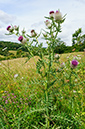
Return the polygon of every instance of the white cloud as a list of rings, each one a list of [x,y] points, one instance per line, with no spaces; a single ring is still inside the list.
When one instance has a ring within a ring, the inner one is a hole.
[[[17,37],[18,36],[12,35],[8,35],[10,36],[6,35],[7,33],[7,32],[6,28],[2,27],[1,29],[0,27],[0,41],[7,41],[18,42]]]
[[[11,23],[16,19],[16,17],[8,14],[1,10],[0,11],[0,20],[1,22],[6,24]]]
[[[9,36],[5,36],[5,34],[4,34],[6,30],[5,29],[7,24],[20,25],[20,30],[24,28],[29,34],[31,29],[35,29],[38,33],[40,32],[41,28],[45,28],[44,21],[44,16],[49,16],[49,11],[53,10],[55,11],[59,8],[63,15],[67,13],[66,19],[64,23],[62,25],[62,33],[59,34],[60,38],[64,41],[65,41],[67,45],[71,45],[72,35],[78,28],[82,28],[82,29],[84,32],[82,33],[85,33],[85,29],[84,30],[85,22],[84,23],[85,19],[84,15],[85,9],[85,0],[70,0],[72,1],[64,0],[41,0],[43,1],[37,0],[4,0],[0,0],[0,9],[1,7],[0,14],[0,36],[1,34],[0,38],[3,40],[10,40],[15,41],[15,39],[18,39],[13,36],[15,35]],[[1,29],[3,28],[4,30]]]

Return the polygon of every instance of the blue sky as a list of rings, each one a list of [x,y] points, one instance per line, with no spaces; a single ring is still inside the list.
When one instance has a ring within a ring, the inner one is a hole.
[[[82,28],[83,33],[85,33],[85,0],[49,0],[0,0],[0,41],[5,40],[3,41],[7,41],[18,42],[17,37],[13,35],[9,36],[5,35],[5,33],[7,33],[6,29],[8,25],[12,24],[18,26],[19,24],[21,31],[24,27],[28,34],[30,34],[30,30],[35,29],[37,33],[39,33],[41,29],[41,28],[45,28],[45,24],[44,23],[45,19],[44,16],[49,16],[49,12],[53,10],[55,11],[59,9],[61,10],[62,15],[67,14],[65,22],[62,25],[62,33],[59,34],[59,36],[67,45],[71,45],[72,44],[71,39],[72,41],[72,35],[78,28]],[[44,45],[45,47],[45,44]]]

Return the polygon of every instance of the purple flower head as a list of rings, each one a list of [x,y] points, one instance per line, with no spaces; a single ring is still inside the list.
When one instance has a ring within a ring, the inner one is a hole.
[[[32,31],[31,29],[31,33],[35,32],[34,28]]]
[[[5,103],[6,105],[8,102],[8,100],[6,100]]]
[[[50,18],[54,18],[54,11],[50,11],[49,14]]]
[[[71,64],[72,62],[72,65],[77,66],[78,65],[78,61],[76,60],[72,60]]]
[[[56,21],[61,20],[62,19],[62,15],[60,11],[58,9],[55,13],[54,17]]]
[[[13,97],[16,98],[16,96]]]
[[[18,40],[21,42],[23,40],[23,36],[19,36]]]
[[[31,36],[34,37],[37,35],[34,29],[32,30],[31,31]]]
[[[49,20],[46,20],[45,23],[48,28],[52,27],[51,26],[51,24]]]
[[[54,11],[50,11],[49,14],[55,13],[54,12]]]
[[[45,21],[48,22],[48,20]]]
[[[10,24],[7,28],[8,31],[11,27]]]
[[[71,66],[72,68],[76,68],[79,62],[76,60],[72,60],[71,62]]]
[[[57,13],[59,13],[58,9],[56,12]]]

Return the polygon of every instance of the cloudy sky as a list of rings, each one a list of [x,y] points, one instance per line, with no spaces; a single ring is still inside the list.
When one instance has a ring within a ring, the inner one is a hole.
[[[49,16],[49,12],[53,10],[54,11],[60,9],[60,10],[62,14],[63,15],[67,14],[65,22],[62,25],[62,33],[59,34],[59,36],[65,43],[66,41],[66,45],[70,45],[72,44],[71,39],[72,41],[72,35],[78,28],[82,28],[83,33],[85,33],[85,0],[0,0],[0,41],[7,41],[18,42],[17,39],[17,37],[13,35],[9,36],[5,35],[5,33],[7,33],[6,29],[8,25],[19,25],[21,30],[24,28],[25,28],[26,32],[30,34],[30,30],[34,29],[39,33],[41,29],[41,28],[45,28],[45,24],[44,23],[45,19],[44,16]],[[45,47],[45,44],[44,45]]]

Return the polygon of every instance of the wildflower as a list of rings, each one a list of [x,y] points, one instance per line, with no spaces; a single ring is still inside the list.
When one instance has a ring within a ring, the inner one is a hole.
[[[14,28],[17,32],[19,30],[19,26],[16,26],[15,24]]]
[[[6,100],[5,103],[6,105],[8,102],[8,100]]]
[[[59,10],[55,12],[54,17],[56,21],[59,20],[63,19],[62,18],[62,15],[60,11]]]
[[[75,114],[78,116],[78,113]]]
[[[11,27],[10,24],[7,28],[8,32]]]
[[[81,89],[79,92],[78,90],[78,93],[82,93]]]
[[[81,55],[76,55],[79,57],[81,57]]]
[[[18,40],[21,42],[22,42],[23,38],[23,36],[19,36]]]
[[[25,105],[28,105],[28,103],[25,103]]]
[[[27,42],[26,38],[23,38],[23,36],[19,36],[18,40],[23,44],[25,44]]]
[[[71,63],[71,68],[76,68],[79,62],[76,60],[72,60]]]
[[[9,32],[13,32],[14,28],[9,25],[7,28],[7,29]]]
[[[31,104],[31,102],[27,102],[30,104]]]
[[[34,37],[37,35],[35,31],[36,30],[31,30],[31,36]]]
[[[61,68],[64,68],[65,67],[65,63],[64,62],[60,64]]]
[[[13,97],[16,98],[16,96]]]
[[[49,17],[52,18],[54,17],[54,11],[50,11],[49,13]]]
[[[52,27],[51,26],[51,25],[50,21],[46,20],[45,23],[48,28]]]
[[[2,93],[5,91],[1,90],[1,94]]]
[[[69,57],[70,56],[65,57],[68,59]]]
[[[56,53],[54,56],[55,59],[59,59],[60,58],[59,54]]]
[[[18,74],[16,74],[15,73],[14,78],[17,78],[18,76]]]
[[[24,37],[21,43],[24,44],[27,42],[27,39],[25,38]]]
[[[11,94],[14,95],[14,93]]]
[[[74,55],[73,60],[78,59],[78,58],[79,57],[75,56]]]
[[[73,93],[76,93],[75,89],[74,91],[73,89]]]
[[[79,80],[75,79],[75,83],[76,82]]]

